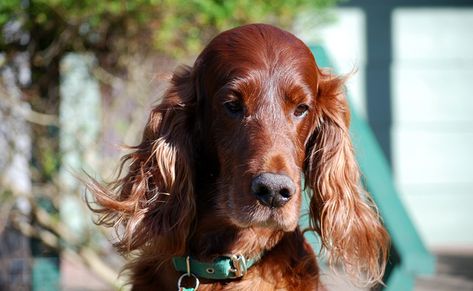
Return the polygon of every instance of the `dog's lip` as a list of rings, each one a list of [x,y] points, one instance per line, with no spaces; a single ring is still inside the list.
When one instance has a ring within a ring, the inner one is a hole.
[[[281,230],[288,231],[293,230],[292,222],[287,222],[284,218],[284,214],[282,208],[272,208],[265,206],[258,205],[253,213],[245,218],[244,219],[240,216],[236,220],[232,219],[237,226],[244,227],[263,227],[270,228],[276,230]]]
[[[259,226],[269,228],[276,230],[290,231],[293,230],[293,223],[284,223],[284,221],[272,214],[265,220],[260,222],[261,223],[256,223],[256,226]]]

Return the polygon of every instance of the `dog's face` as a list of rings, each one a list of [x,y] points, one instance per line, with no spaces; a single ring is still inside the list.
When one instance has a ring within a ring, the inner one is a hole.
[[[205,73],[201,73],[201,101],[206,134],[211,140],[216,153],[219,166],[216,199],[220,215],[225,215],[231,222],[240,227],[261,226],[288,231],[295,229],[298,222],[302,188],[301,179],[306,153],[306,146],[314,127],[316,116],[316,94],[318,70],[311,52],[301,41],[291,34],[269,26],[260,31],[258,27],[251,26],[228,31],[220,35],[212,41],[196,62]]]

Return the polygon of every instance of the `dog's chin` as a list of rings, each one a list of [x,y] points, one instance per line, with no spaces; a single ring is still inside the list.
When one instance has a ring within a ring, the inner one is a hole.
[[[289,216],[284,213],[283,209],[271,209],[266,207],[264,208],[251,211],[247,212],[243,211],[240,214],[234,215],[230,218],[233,224],[240,228],[259,227],[267,228],[280,231],[290,232],[295,230],[298,224],[298,216],[293,213]]]

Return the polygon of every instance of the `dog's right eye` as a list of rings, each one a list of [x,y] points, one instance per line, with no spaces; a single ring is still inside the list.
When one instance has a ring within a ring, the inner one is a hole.
[[[305,116],[309,109],[309,106],[305,104],[301,104],[297,106],[294,112],[294,116],[301,118]]]
[[[224,106],[228,112],[232,115],[238,115],[242,113],[243,111],[243,106],[239,100],[234,100],[232,101],[228,101],[224,103]]]

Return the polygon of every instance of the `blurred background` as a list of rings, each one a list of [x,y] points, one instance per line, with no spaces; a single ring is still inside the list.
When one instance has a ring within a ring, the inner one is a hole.
[[[118,276],[124,261],[112,248],[116,233],[93,224],[93,218],[84,201],[85,189],[76,177],[85,173],[104,181],[111,180],[116,172],[123,145],[136,145],[151,106],[158,102],[174,69],[180,64],[192,65],[196,56],[209,40],[219,32],[246,23],[265,22],[290,30],[307,43],[314,51],[320,65],[333,67],[339,73],[355,72],[347,83],[347,91],[360,122],[368,124],[384,156],[377,159],[388,168],[389,182],[396,191],[388,195],[372,190],[394,242],[387,280],[388,286],[404,286],[393,290],[473,290],[473,73],[473,0],[358,0],[348,1],[326,0],[227,0],[134,0],[0,0],[0,290],[115,290],[121,287],[127,278]],[[329,276],[327,285],[330,291],[357,289]],[[362,155],[367,159],[378,154],[365,148]],[[366,134],[353,129],[353,138],[363,138]],[[365,173],[367,181],[377,179]]]

